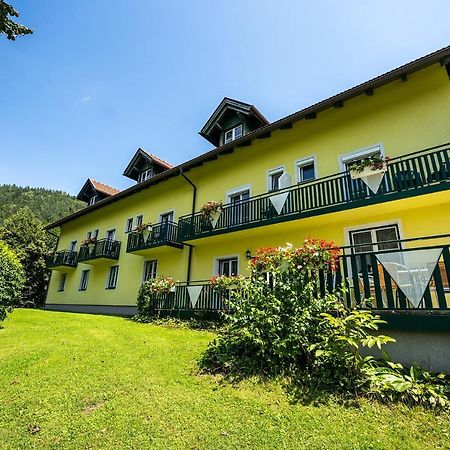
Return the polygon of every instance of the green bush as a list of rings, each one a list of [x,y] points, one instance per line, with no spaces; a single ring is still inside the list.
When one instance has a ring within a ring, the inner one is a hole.
[[[435,376],[415,367],[408,373],[400,365],[385,361],[377,361],[371,356],[362,356],[361,349],[377,346],[380,350],[386,342],[395,342],[392,338],[378,333],[379,324],[385,322],[368,310],[350,310],[344,306],[342,293],[328,294],[322,297],[319,293],[318,283],[319,270],[334,270],[336,255],[332,244],[308,239],[300,249],[295,249],[291,246],[260,251],[251,263],[251,279],[241,281],[239,288],[230,292],[229,311],[225,313],[225,324],[217,339],[210,344],[200,361],[201,369],[211,373],[221,373],[227,376],[240,377],[256,374],[266,376],[281,375],[290,380],[297,393],[308,395],[324,392],[354,397],[365,395],[385,401],[401,401],[410,404],[445,407],[449,405],[449,382],[443,375]],[[333,249],[327,254],[326,245]]]
[[[0,241],[0,323],[6,318],[7,311],[11,309],[13,305],[19,301],[23,290],[25,279],[24,281],[23,269],[17,256],[4,242]]]

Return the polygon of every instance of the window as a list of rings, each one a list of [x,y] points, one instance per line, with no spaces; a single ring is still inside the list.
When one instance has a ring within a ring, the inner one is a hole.
[[[302,183],[316,179],[315,157],[311,157],[297,162],[297,182]]]
[[[389,225],[350,231],[349,234],[351,245],[359,245],[352,250],[357,254],[360,253],[373,252],[385,250],[396,250],[401,249],[401,244],[398,242],[382,243],[389,241],[398,241],[400,238],[399,229],[397,224],[391,224]],[[371,266],[370,257],[367,255],[367,262],[369,270],[370,271],[374,270]],[[359,260],[357,262],[358,273],[361,269],[361,264]],[[401,257],[399,253],[399,263],[401,263]]]
[[[72,240],[69,246],[69,251],[71,252],[75,251],[77,243],[77,242],[75,239],[73,242]]]
[[[117,285],[119,266],[111,266],[110,268],[107,276],[106,289],[115,289]]]
[[[91,239],[92,233],[91,231],[88,231],[86,235],[86,239],[88,240]]]
[[[238,225],[244,223],[248,221],[249,211],[249,206],[248,202],[250,195],[250,191],[247,189],[242,191],[233,193],[228,195],[229,201],[232,205],[230,212],[230,225]]]
[[[157,273],[157,260],[151,260],[149,261],[145,261],[144,263],[143,278],[143,282],[148,281],[156,277]]]
[[[86,235],[86,239],[91,239],[96,240],[98,237],[99,229],[95,229],[97,230],[89,231],[88,231]]]
[[[112,230],[107,230],[106,237],[107,240],[110,241],[114,241],[115,239],[115,234],[116,230],[114,229],[110,229]]]
[[[133,229],[133,218],[128,218],[130,219],[127,219],[125,230],[125,233],[130,233]]]
[[[98,196],[99,195],[94,195],[90,198],[89,202],[89,206],[92,205],[97,202]]]
[[[84,291],[87,290],[88,283],[90,270],[88,269],[82,271],[81,276],[79,289],[80,291]]]
[[[268,174],[268,191],[275,191],[279,189],[280,188],[279,184],[279,180],[281,176],[282,176],[284,172],[284,168],[280,167],[269,171]]]
[[[58,292],[62,292],[64,291],[66,279],[67,273],[61,273],[59,283]]]
[[[169,211],[171,212],[164,213],[160,215],[160,222],[163,224],[167,224],[173,222],[174,217],[174,213],[173,211]]]
[[[141,182],[145,181],[153,176],[153,168],[150,168],[140,173],[139,178],[139,182]]]
[[[142,225],[143,223],[143,215],[138,215],[136,218],[136,227],[138,227]]]
[[[241,124],[225,132],[224,137],[224,144],[226,144],[237,139],[238,139],[243,136],[243,128],[242,124]]]
[[[238,273],[238,258],[236,257],[232,257],[234,258],[230,258],[218,259],[218,275],[223,275],[228,276],[237,275]]]

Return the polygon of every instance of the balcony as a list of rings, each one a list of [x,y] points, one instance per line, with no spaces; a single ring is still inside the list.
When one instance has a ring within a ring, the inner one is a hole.
[[[141,251],[157,247],[167,246],[181,249],[184,245],[177,241],[178,229],[178,225],[171,222],[164,222],[153,225],[149,231],[143,232],[131,232],[128,234],[127,247],[127,253],[143,253]]]
[[[319,272],[316,284],[317,296],[323,296],[328,292],[336,292],[347,307],[361,309],[368,308],[376,311],[392,325],[408,328],[439,330],[448,329],[450,321],[450,234],[434,236],[342,247],[339,259],[339,269],[335,272]],[[155,295],[156,309],[167,315],[182,315],[187,316],[191,313],[207,313],[212,316],[226,309],[226,295],[216,292],[208,281],[190,281],[176,284],[174,291],[167,294]]]
[[[445,190],[450,188],[450,143],[391,159],[383,180],[377,193],[373,193],[361,179],[353,180],[348,172],[336,174],[274,192],[262,194],[237,203],[223,205],[221,213],[214,228],[209,219],[205,219],[200,212],[193,215],[187,215],[180,218],[178,238],[181,242],[223,233],[256,227],[369,205]],[[282,210],[278,213],[270,198],[285,193],[286,199]]]
[[[77,267],[78,252],[74,251],[67,250],[57,251],[54,255],[47,257],[46,264],[47,268],[55,270],[64,270]]]
[[[94,264],[102,262],[106,260],[118,260],[121,246],[121,242],[107,239],[100,239],[102,240],[97,240],[94,244],[86,246],[84,245],[80,247],[78,258],[78,262],[88,264]]]

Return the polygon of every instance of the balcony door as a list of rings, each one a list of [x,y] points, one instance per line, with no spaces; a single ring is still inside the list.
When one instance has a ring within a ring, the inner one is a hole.
[[[239,192],[233,193],[229,195],[230,210],[229,215],[229,224],[232,226],[237,226],[248,222],[249,218],[249,206],[250,190],[246,189]]]
[[[106,234],[105,249],[106,253],[112,253],[114,249],[114,245],[116,230],[114,229],[110,229],[112,230],[107,230]]]
[[[156,237],[163,239],[168,239],[170,236],[170,227],[174,220],[174,213],[175,212],[171,211],[170,212],[164,213],[160,215],[160,226],[159,233],[157,230],[157,235]]]

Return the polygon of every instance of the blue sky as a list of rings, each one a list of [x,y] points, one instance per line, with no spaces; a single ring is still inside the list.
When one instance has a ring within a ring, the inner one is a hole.
[[[450,44],[450,3],[446,1],[367,1],[234,0],[220,1],[82,0],[70,1],[44,0],[10,0],[21,13],[20,21],[34,29],[35,33],[12,42],[0,38],[0,184],[11,183],[60,189],[76,195],[88,176],[121,189],[133,183],[121,174],[137,148],[142,147],[177,165],[209,149],[211,145],[197,133],[224,95],[254,104],[272,121],[425,54]]]

